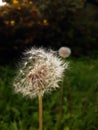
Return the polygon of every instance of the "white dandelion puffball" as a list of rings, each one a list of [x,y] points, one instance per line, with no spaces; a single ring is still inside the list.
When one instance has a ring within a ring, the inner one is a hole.
[[[67,47],[61,47],[58,52],[61,57],[65,58],[69,57],[71,53],[71,49]]]
[[[24,53],[25,55],[25,57],[22,66],[16,76],[14,80],[14,81],[13,85],[16,93],[18,93],[18,92],[23,94],[23,96],[27,96],[31,98],[35,97],[40,94],[41,94],[43,97],[44,93],[48,93],[55,89],[59,87],[58,82],[61,81],[64,73],[64,70],[67,69],[68,65],[67,61],[66,64],[64,61],[51,51],[46,50],[42,48],[34,49],[36,48],[30,48],[32,49]]]

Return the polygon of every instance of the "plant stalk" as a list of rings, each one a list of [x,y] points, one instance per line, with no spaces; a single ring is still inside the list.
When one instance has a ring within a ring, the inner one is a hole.
[[[38,96],[39,104],[39,130],[42,130],[43,126],[43,122],[42,109],[43,109],[42,104],[42,95],[39,94]]]
[[[64,81],[65,75],[63,78],[62,85],[60,91],[60,101],[59,108],[59,112],[58,125],[58,130],[62,129],[61,128],[62,115],[63,111],[63,97],[64,85]]]

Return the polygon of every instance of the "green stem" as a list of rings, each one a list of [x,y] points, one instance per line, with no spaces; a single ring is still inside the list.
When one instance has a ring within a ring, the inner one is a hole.
[[[63,79],[62,85],[60,91],[60,101],[59,108],[59,112],[58,125],[58,130],[61,130],[61,123],[62,119],[63,107],[63,96],[64,84],[64,80],[65,76]]]

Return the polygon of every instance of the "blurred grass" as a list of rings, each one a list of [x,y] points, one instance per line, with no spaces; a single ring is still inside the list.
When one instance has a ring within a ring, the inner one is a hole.
[[[63,109],[62,126],[62,130],[84,130],[82,129],[89,130],[98,130],[98,125],[97,121],[98,117],[98,59],[82,58],[80,59],[71,59],[70,62],[70,66],[69,70],[67,70],[65,78],[64,94],[63,101]],[[22,98],[22,96],[18,94],[16,95],[13,90],[12,84],[13,78],[15,75],[15,71],[16,71],[15,67],[10,65],[5,65],[7,66],[0,66],[0,130],[37,130],[38,128],[38,102],[37,98],[32,100],[30,100],[26,98]],[[59,108],[59,101],[60,91],[58,90],[49,95],[45,95],[43,98],[43,105],[44,113],[43,118],[44,130],[57,130],[57,124]]]

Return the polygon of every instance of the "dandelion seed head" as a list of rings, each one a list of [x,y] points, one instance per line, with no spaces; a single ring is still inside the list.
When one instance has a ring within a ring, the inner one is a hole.
[[[24,53],[25,56],[24,63],[20,70],[15,78],[13,85],[16,93],[18,93],[18,92],[23,94],[23,96],[27,96],[31,98],[35,97],[40,94],[43,96],[46,92],[46,94],[49,93],[57,88],[59,88],[58,82],[61,81],[64,74],[64,70],[68,68],[68,64],[67,62],[65,63],[61,58],[57,57],[57,55],[49,51],[42,48],[33,48]]]
[[[61,57],[65,58],[69,57],[71,53],[71,49],[67,47],[61,47],[58,52]]]

